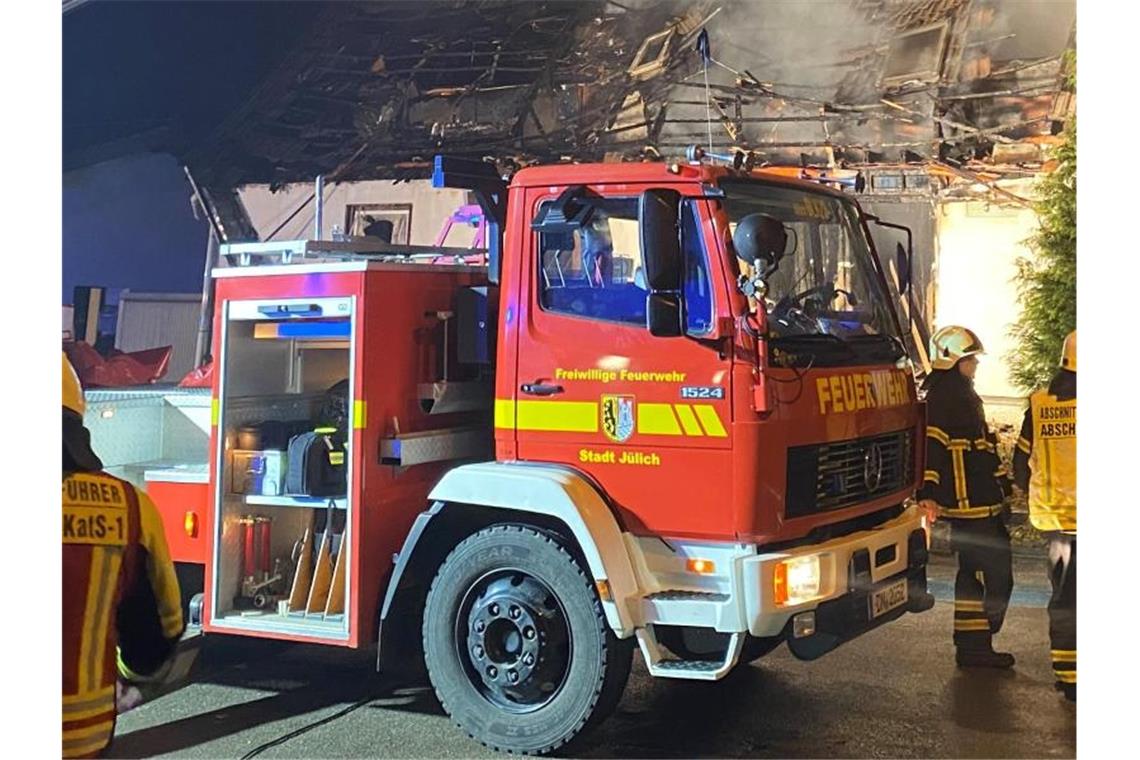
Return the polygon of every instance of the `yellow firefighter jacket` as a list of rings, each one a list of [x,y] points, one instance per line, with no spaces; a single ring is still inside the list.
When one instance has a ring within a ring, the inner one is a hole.
[[[1031,524],[1040,531],[1076,532],[1076,397],[1074,388],[1071,395],[1063,391],[1055,395],[1047,390],[1039,390],[1032,394],[1015,453],[1015,473],[1020,485],[1028,491],[1028,502]]]

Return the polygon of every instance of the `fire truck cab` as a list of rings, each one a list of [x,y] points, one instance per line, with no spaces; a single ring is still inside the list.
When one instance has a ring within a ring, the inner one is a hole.
[[[850,195],[817,183],[701,163],[567,164],[522,169],[507,186],[489,165],[438,158],[435,184],[471,189],[486,213],[489,249],[485,267],[451,250],[421,251],[367,241],[296,241],[223,245],[215,296],[209,512],[205,515],[205,631],[378,649],[382,671],[422,661],[444,708],[472,736],[497,749],[541,754],[560,748],[615,707],[637,649],[654,677],[714,680],[786,642],[795,656],[808,660],[907,612],[930,608],[925,576],[927,534],[913,496],[922,474],[923,418],[894,308],[860,208]],[[339,383],[345,407],[343,434],[317,433],[327,450],[293,448],[295,435],[323,424],[327,390]],[[344,468],[342,491],[297,487],[301,454]]]

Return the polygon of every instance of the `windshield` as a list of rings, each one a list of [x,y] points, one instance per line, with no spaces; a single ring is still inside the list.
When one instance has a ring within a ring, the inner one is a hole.
[[[770,342],[785,364],[805,364],[796,356],[804,356],[814,365],[868,362],[894,361],[905,355],[893,316],[872,258],[872,254],[854,204],[829,195],[729,178],[721,183],[731,233],[748,215],[764,215],[779,221],[764,220],[783,243],[783,257],[776,253],[766,267],[767,293],[755,302],[757,309],[762,301],[768,316]],[[752,266],[736,258],[741,274],[753,276]]]

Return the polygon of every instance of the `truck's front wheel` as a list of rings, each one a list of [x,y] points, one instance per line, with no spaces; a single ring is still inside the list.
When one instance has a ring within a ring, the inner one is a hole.
[[[438,698],[453,720],[474,738],[497,750],[541,754],[557,749],[606,716],[615,707],[629,674],[633,640],[620,641],[610,631],[591,580],[557,538],[522,525],[495,525],[480,531],[461,542],[441,565],[427,598],[423,624],[425,661]]]

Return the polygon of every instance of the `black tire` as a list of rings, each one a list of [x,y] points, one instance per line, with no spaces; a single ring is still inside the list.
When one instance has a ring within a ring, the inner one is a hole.
[[[744,664],[755,662],[768,654],[781,644],[784,640],[781,636],[776,636],[757,638],[749,635],[743,645],[741,654],[739,659],[739,663]]]
[[[440,567],[427,596],[423,621],[424,659],[438,700],[454,722],[472,737],[495,750],[527,754],[544,754],[559,749],[603,720],[615,709],[630,672],[634,639],[618,640],[609,627],[591,579],[558,538],[527,526],[494,525],[469,536],[454,549]]]

